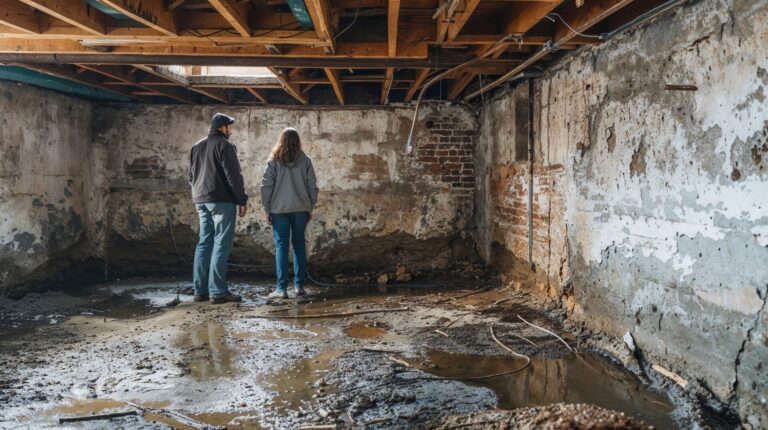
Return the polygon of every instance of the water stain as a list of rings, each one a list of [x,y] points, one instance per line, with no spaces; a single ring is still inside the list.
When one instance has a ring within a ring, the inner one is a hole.
[[[569,403],[587,403],[622,412],[660,428],[676,428],[671,412],[673,407],[666,397],[645,386],[634,375],[594,353],[578,353],[558,360],[537,356],[531,358],[531,365],[523,371],[480,381],[467,381],[467,383],[492,388],[499,398],[499,408],[512,409],[521,407],[542,406],[560,402]],[[429,365],[421,366],[422,370],[438,376],[461,379],[501,373],[518,369],[524,361],[508,356],[488,356],[452,353],[443,351],[430,351],[428,355]]]
[[[369,339],[381,337],[387,333],[387,331],[381,324],[373,323],[355,323],[348,326],[346,330],[346,334],[351,337],[365,339]]]

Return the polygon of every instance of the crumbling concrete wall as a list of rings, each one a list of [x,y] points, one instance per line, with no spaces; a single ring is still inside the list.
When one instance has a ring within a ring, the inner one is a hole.
[[[0,82],[0,155],[0,254],[0,291],[44,280],[68,268],[85,255],[87,190],[89,186],[90,130],[91,107],[88,102],[24,85]]]
[[[320,200],[308,232],[311,267],[343,272],[387,271],[401,265],[399,278],[403,280],[422,271],[442,270],[453,261],[472,258],[471,236],[474,177],[472,157],[477,120],[474,114],[464,107],[433,105],[423,108],[416,126],[416,152],[409,157],[404,152],[412,114],[411,108],[289,109],[264,107],[142,106],[101,106],[95,113],[93,135],[98,189],[91,210],[100,221],[96,234],[101,245],[99,254],[107,259],[113,273],[135,269],[156,271],[184,269],[192,260],[198,221],[186,179],[189,148],[207,133],[210,118],[218,110],[236,117],[235,132],[231,140],[237,145],[250,200],[248,216],[238,220],[233,260],[239,264],[267,264],[270,271],[273,260],[273,236],[261,210],[259,190],[261,176],[272,147],[283,128],[290,126],[299,129],[305,150],[313,160],[319,178]],[[180,258],[174,248],[167,219],[170,215]]]
[[[547,253],[533,251],[537,272],[547,278],[549,295],[564,298],[573,317],[592,330],[619,337],[629,330],[647,361],[662,364],[705,387],[738,411],[744,421],[759,429],[768,426],[768,375],[764,365],[768,352],[768,186],[768,102],[765,97],[768,84],[768,0],[705,0],[691,3],[611,41],[570,56],[536,82],[534,194],[539,193],[539,213],[549,213],[542,224]],[[523,235],[517,201],[526,190],[527,175],[501,153],[516,145],[514,133],[494,134],[494,130],[516,117],[513,101],[522,88],[502,95],[482,111],[477,170],[486,176],[479,178],[478,201],[485,204],[486,220],[477,234],[482,249],[495,240],[523,260],[528,259],[519,243]],[[696,85],[697,91],[666,91],[666,84]],[[512,202],[512,213],[498,203]]]

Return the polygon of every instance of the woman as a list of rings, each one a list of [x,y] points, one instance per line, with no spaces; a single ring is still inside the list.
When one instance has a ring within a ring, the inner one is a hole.
[[[276,261],[277,283],[276,290],[269,295],[270,298],[287,298],[289,240],[293,246],[294,254],[294,288],[296,296],[305,295],[306,269],[305,227],[312,216],[312,211],[317,201],[318,191],[314,169],[310,158],[303,152],[298,132],[292,128],[286,128],[281,134],[273,150],[262,178],[261,193],[262,204],[268,221],[272,226],[276,249]]]

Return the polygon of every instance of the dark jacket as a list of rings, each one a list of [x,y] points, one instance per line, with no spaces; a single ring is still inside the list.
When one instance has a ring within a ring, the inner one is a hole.
[[[192,195],[194,204],[207,203],[234,203],[242,207],[246,204],[248,197],[244,189],[244,183],[236,147],[230,143],[225,135],[217,130],[212,130],[207,137],[199,141],[191,148],[189,171],[189,182],[192,189]]]

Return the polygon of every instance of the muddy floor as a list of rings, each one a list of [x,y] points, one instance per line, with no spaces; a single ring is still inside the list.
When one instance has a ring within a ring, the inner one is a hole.
[[[167,279],[136,279],[27,296],[20,300],[0,299],[0,428],[124,428],[128,429],[193,428],[200,423],[232,429],[289,428],[399,428],[448,426],[447,416],[516,410],[537,416],[540,406],[583,403],[611,410],[610,414],[661,428],[689,428],[693,420],[690,406],[669,399],[668,392],[641,379],[597,351],[590,351],[578,337],[566,331],[557,319],[558,311],[509,286],[501,287],[488,281],[467,281],[460,289],[429,286],[310,288],[308,297],[270,302],[263,298],[272,289],[270,279],[234,281],[232,289],[248,298],[241,304],[214,305],[193,302],[186,282]],[[70,418],[120,412],[132,415],[80,422],[59,422]],[[526,323],[522,319],[562,335],[563,341]]]

